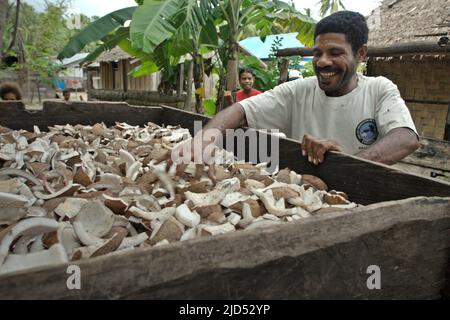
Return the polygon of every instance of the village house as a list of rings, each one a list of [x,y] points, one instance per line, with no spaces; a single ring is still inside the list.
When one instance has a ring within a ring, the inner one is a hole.
[[[428,1],[414,0],[385,0],[379,8],[374,11],[368,19],[370,30],[368,43],[370,56],[367,66],[367,75],[372,76],[385,76],[396,84],[412,115],[419,134],[423,137],[450,140],[450,46],[449,42],[450,26],[450,0],[432,0]],[[372,52],[369,48],[376,48]]]
[[[132,70],[140,65],[140,60],[133,57],[118,47],[116,47],[111,50],[103,52],[94,62],[99,64],[99,69],[93,69],[88,73],[89,93],[89,99],[103,100],[108,101],[126,101],[131,104],[140,105],[156,105],[163,104],[178,107],[189,110],[194,106],[193,102],[185,98],[194,91],[186,92],[184,82],[189,80],[185,79],[183,64],[178,65],[179,80],[178,80],[177,91],[169,94],[161,92],[161,74],[159,71],[139,77],[134,77],[128,73]],[[214,89],[213,81],[206,75],[204,75],[205,83],[205,97],[210,97]]]

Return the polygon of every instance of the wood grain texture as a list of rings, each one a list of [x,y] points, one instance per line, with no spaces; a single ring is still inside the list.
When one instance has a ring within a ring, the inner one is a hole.
[[[15,130],[21,129],[32,130],[35,124],[42,130],[46,130],[48,126],[58,124],[62,125],[67,124],[79,124],[90,125],[103,122],[108,126],[114,125],[116,121],[121,122],[126,122],[131,125],[143,125],[150,121],[159,123],[162,112],[161,107],[130,107],[127,103],[104,102],[80,102],[66,103],[58,101],[44,101],[43,111],[28,111],[13,104],[0,102],[0,124]]]
[[[358,158],[353,156],[335,152],[329,152],[324,163],[318,166],[311,165],[305,158],[300,156],[300,144],[294,140],[282,139],[280,142],[280,168],[287,167],[301,173],[307,173],[315,175],[323,179],[331,189],[342,190],[348,193],[353,201],[363,204],[374,203],[393,200],[398,200],[418,196],[450,196],[450,183],[438,181],[432,179],[398,170],[389,166]]]
[[[401,161],[408,164],[410,164],[432,169],[436,169],[450,172],[450,141],[438,140],[423,138],[421,138],[420,144],[420,148],[416,151]]]
[[[195,132],[194,131],[194,121],[200,121],[204,125],[212,118],[192,112],[184,110],[182,110],[172,107],[166,105],[162,105],[163,109],[162,118],[160,124],[165,125],[173,125],[175,126],[180,125],[181,127],[189,129],[190,133],[194,136]]]
[[[444,46],[442,47],[438,45],[437,41],[416,41],[393,45],[386,47],[369,47],[368,50],[367,57],[385,57],[398,56],[428,54],[444,54],[448,52],[448,48]],[[310,47],[306,48],[291,48],[276,50],[278,51],[274,54],[278,57],[297,56],[313,56],[313,48]]]
[[[393,166],[393,167],[401,170],[408,173],[416,174],[429,178],[429,177],[442,181],[450,182],[450,171],[445,171],[438,169],[434,169],[427,167],[422,166],[403,162],[400,162],[394,165]]]
[[[81,290],[68,290],[66,286],[68,275],[66,271],[67,265],[43,268],[34,272],[24,272],[0,277],[0,299],[284,299],[439,299],[450,281],[444,277],[448,267],[450,251],[450,198],[418,198],[378,204],[346,211],[333,213],[261,229],[241,231],[219,236],[202,238],[160,247],[131,250],[78,262],[81,272]],[[375,264],[381,268],[381,290],[371,290],[367,289],[367,267]]]

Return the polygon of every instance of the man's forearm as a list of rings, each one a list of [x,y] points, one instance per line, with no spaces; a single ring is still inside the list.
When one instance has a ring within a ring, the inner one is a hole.
[[[366,159],[390,165],[396,163],[416,150],[419,146],[416,134],[411,130],[407,128],[396,128],[391,131],[379,141],[367,149],[355,155],[357,156]]]
[[[243,126],[247,125],[246,121],[245,112],[243,108],[237,102],[231,106],[225,109],[220,112],[215,116],[204,126],[203,131],[214,128],[219,130],[222,133],[224,133],[226,129],[234,129]]]

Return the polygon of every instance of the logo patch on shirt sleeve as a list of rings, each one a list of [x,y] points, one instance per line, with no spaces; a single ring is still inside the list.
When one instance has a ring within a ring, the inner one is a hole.
[[[374,143],[377,139],[379,134],[375,120],[376,119],[365,119],[359,123],[356,129],[356,136],[359,142],[360,142],[365,145],[370,145]]]

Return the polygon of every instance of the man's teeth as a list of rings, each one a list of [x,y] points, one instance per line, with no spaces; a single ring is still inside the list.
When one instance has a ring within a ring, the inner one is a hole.
[[[333,77],[336,73],[327,73],[321,72],[320,75],[324,78],[329,78]]]

